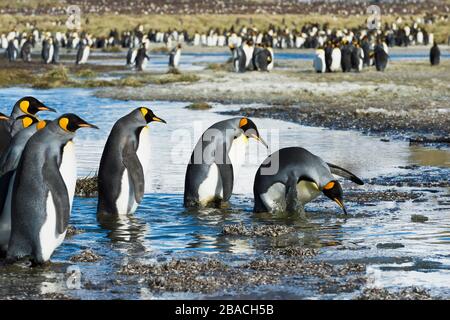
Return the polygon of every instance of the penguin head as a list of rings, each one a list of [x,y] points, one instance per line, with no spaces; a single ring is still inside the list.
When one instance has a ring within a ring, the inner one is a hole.
[[[14,108],[18,108],[25,114],[30,115],[34,115],[39,112],[42,111],[47,111],[56,112],[56,110],[52,108],[46,106],[36,98],[29,96],[22,98],[16,102]]]
[[[345,215],[346,213],[347,215],[347,211],[343,201],[343,191],[341,186],[339,182],[337,181],[330,181],[323,187],[322,192],[329,198],[334,201],[343,209]]]
[[[147,124],[154,121],[159,122],[166,123],[166,121],[156,116],[153,112],[153,111],[145,107],[142,107],[138,109],[145,120]]]
[[[29,115],[23,115],[17,118],[16,119],[14,123],[18,123],[18,125],[22,127],[22,129],[28,128],[29,127],[34,124],[39,122],[39,118],[38,120],[36,117]]]
[[[57,119],[57,122],[60,128],[66,132],[70,133],[74,133],[80,128],[93,128],[98,129],[98,127],[94,125],[87,122],[76,115],[71,113],[66,113],[68,114],[64,114]]]
[[[243,132],[244,135],[248,138],[252,137],[253,138],[261,142],[264,146],[268,147],[267,143],[261,138],[257,128],[254,122],[251,120],[245,117],[244,117],[240,119],[239,123],[239,127]]]

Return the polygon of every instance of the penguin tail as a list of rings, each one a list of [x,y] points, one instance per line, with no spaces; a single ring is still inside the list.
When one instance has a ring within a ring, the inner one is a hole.
[[[327,163],[330,169],[331,173],[342,177],[347,179],[359,185],[364,185],[364,182],[359,178],[355,175],[349,171],[338,166],[330,163]]]

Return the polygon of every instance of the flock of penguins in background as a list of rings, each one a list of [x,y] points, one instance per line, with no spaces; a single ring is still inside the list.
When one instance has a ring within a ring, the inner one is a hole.
[[[48,261],[56,248],[63,242],[68,227],[77,178],[77,167],[73,139],[77,130],[81,128],[98,128],[72,113],[64,114],[53,120],[39,120],[37,113],[43,111],[57,112],[33,97],[27,96],[16,102],[9,117],[0,112],[0,248],[9,263],[28,257],[36,265]],[[145,107],[139,107],[119,119],[112,127],[101,157],[98,174],[98,199],[97,216],[100,221],[134,213],[143,199],[146,176],[149,172],[150,152],[148,123],[153,122],[167,123]],[[340,176],[361,185],[362,181],[352,173],[333,164],[324,162],[321,158],[300,147],[291,147],[279,150],[272,154],[262,163],[255,176],[254,183],[254,212],[279,212],[297,214],[304,212],[303,206],[323,193],[338,204],[346,214],[342,188],[334,175]],[[235,167],[243,162],[249,137],[255,139],[268,148],[267,143],[262,139],[254,122],[247,117],[237,117],[215,123],[205,131],[194,148],[186,170],[185,180],[184,203],[185,208],[227,207],[233,190]]]
[[[110,47],[128,48],[126,64],[142,71],[149,60],[148,50],[151,43],[162,43],[169,49],[169,66],[177,69],[180,59],[182,44],[210,47],[223,47],[228,46],[231,50],[234,70],[239,73],[248,70],[270,71],[274,64],[274,49],[301,48],[316,48],[313,66],[317,72],[333,72],[340,69],[344,72],[359,71],[365,66],[375,65],[378,71],[383,71],[386,67],[389,55],[389,46],[433,45],[430,54],[431,64],[438,64],[440,53],[432,33],[427,32],[422,17],[406,22],[400,16],[396,21],[375,30],[368,30],[366,26],[350,29],[331,28],[328,24],[318,24],[308,23],[297,29],[290,29],[286,26],[278,27],[271,25],[263,31],[253,27],[245,27],[224,29],[212,28],[206,33],[195,32],[191,35],[185,30],[169,30],[165,32],[153,29],[145,33],[143,25],[139,25],[133,30],[120,33],[116,30],[111,30],[108,36],[94,36],[86,32],[54,32],[43,32],[36,28],[32,28],[30,34],[13,30],[7,34],[2,34],[0,38],[0,46],[4,49],[9,60],[14,61],[20,58],[27,62],[31,61],[31,53],[37,44],[41,44],[41,56],[44,63],[59,63],[59,51],[61,47],[77,51],[75,64],[83,64],[87,62],[91,48],[104,49]]]

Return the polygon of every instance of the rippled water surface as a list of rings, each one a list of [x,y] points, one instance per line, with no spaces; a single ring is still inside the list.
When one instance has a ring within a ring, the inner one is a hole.
[[[232,262],[249,259],[259,255],[272,243],[266,239],[222,236],[222,229],[225,224],[244,222],[245,225],[275,223],[295,226],[297,233],[293,242],[309,247],[322,248],[318,258],[330,261],[362,261],[369,264],[368,272],[375,274],[377,281],[385,286],[394,288],[413,285],[422,285],[438,295],[450,297],[450,282],[447,278],[450,271],[450,201],[448,181],[450,162],[450,152],[446,149],[437,150],[418,146],[411,147],[404,141],[381,142],[380,138],[365,136],[353,131],[340,131],[302,126],[282,121],[267,119],[254,119],[263,136],[269,143],[271,152],[286,146],[303,146],[327,161],[347,168],[365,180],[390,181],[400,175],[417,175],[425,181],[448,180],[442,187],[405,187],[401,179],[394,185],[367,184],[362,188],[344,182],[344,189],[348,192],[366,191],[376,193],[391,190],[403,192],[421,192],[419,200],[391,201],[374,200],[362,205],[355,201],[348,201],[349,217],[344,217],[332,202],[322,197],[307,205],[308,220],[253,215],[252,183],[255,171],[268,152],[255,141],[250,141],[245,164],[236,176],[234,192],[229,209],[207,209],[196,212],[186,211],[182,206],[182,198],[185,168],[193,146],[203,131],[214,122],[228,118],[216,112],[242,107],[238,105],[215,105],[211,111],[193,111],[184,108],[188,103],[119,101],[93,97],[93,91],[82,89],[65,89],[39,90],[20,88],[0,89],[0,111],[7,112],[16,100],[25,95],[33,95],[61,113],[72,112],[99,126],[100,130],[79,130],[75,141],[77,148],[79,176],[95,175],[106,138],[114,122],[134,108],[143,105],[150,107],[159,116],[168,121],[167,125],[151,122],[151,165],[144,199],[134,216],[100,224],[96,220],[96,199],[75,198],[70,224],[85,232],[67,239],[57,250],[52,259],[54,266],[32,271],[23,267],[0,270],[0,297],[17,294],[23,289],[20,280],[24,277],[29,280],[27,290],[43,294],[61,292],[80,298],[119,298],[190,297],[183,294],[157,296],[131,284],[112,285],[113,289],[101,290],[105,284],[114,282],[117,266],[131,258],[158,259],[163,256],[219,255]],[[103,257],[99,263],[79,263],[84,279],[91,284],[79,290],[68,290],[64,284],[64,273],[71,264],[68,258],[89,247]],[[319,294],[305,291],[301,288],[285,287],[277,290],[292,298],[317,298]],[[422,214],[430,219],[425,223],[411,223],[411,214]],[[398,249],[380,249],[377,244],[402,244]],[[270,289],[266,289],[265,295],[270,297]],[[53,117],[50,112],[41,117]],[[329,297],[348,297],[337,294]]]

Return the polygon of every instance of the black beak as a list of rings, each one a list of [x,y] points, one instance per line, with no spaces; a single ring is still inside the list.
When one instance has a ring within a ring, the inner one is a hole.
[[[156,116],[153,116],[152,119],[152,121],[161,122],[166,124],[167,122],[164,120]]]
[[[55,109],[48,107],[41,103],[41,104],[38,108],[39,111],[45,111],[54,112],[56,113],[57,111]]]
[[[343,210],[345,215],[347,215],[347,211],[345,206],[342,200],[335,198],[334,200]]]

